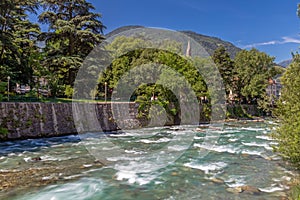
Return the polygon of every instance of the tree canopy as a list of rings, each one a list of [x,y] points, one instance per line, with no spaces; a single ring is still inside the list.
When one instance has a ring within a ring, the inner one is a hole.
[[[96,45],[100,44],[103,39],[103,30],[105,27],[100,20],[102,14],[94,12],[94,8],[92,4],[84,0],[64,0],[60,1],[46,0],[29,0],[25,1],[17,0],[4,0],[0,2],[1,9],[0,12],[0,80],[6,80],[9,75],[12,83],[28,84],[32,86],[36,83],[39,77],[46,77],[49,82],[52,91],[52,95],[55,96],[60,88],[65,88],[69,91],[73,84],[78,70],[84,59]],[[38,10],[43,12],[38,16],[39,24],[33,23],[29,20],[28,13],[32,16],[36,15]],[[48,25],[48,30],[44,32],[39,31],[41,24]],[[42,48],[43,44],[44,42],[46,47]]]
[[[277,104],[276,115],[280,121],[280,126],[277,130],[274,136],[278,139],[279,143],[276,149],[285,158],[289,159],[299,167],[300,167],[300,148],[299,150],[300,142],[300,80],[300,55],[294,55],[293,62],[289,66],[284,74],[281,79],[283,86],[281,93],[281,96]]]
[[[236,90],[235,85],[234,79],[235,75],[234,67],[234,62],[230,57],[230,55],[226,50],[224,46],[221,46],[215,51],[212,57],[213,60],[215,64],[216,64],[223,79],[224,84],[226,91],[227,94],[231,93],[230,92],[230,90],[234,91]]]
[[[26,1],[16,0],[4,0],[0,2],[1,9],[0,12],[0,80],[5,80],[7,76],[11,76],[12,80],[17,80],[21,81],[25,83],[32,81],[33,70],[33,66],[35,61],[34,57],[38,50],[35,43],[36,43],[37,37],[40,32],[39,24],[35,24],[29,21],[28,17],[28,13],[34,13],[38,7],[37,1],[33,0]]]
[[[45,41],[46,45],[45,50],[46,55],[44,61],[44,65],[49,71],[51,75],[51,81],[54,89],[59,85],[72,86],[76,78],[76,74],[84,59],[91,51],[91,50],[103,40],[102,32],[105,27],[100,20],[101,14],[93,12],[94,8],[92,4],[84,0],[65,0],[61,1],[43,0],[41,4],[45,11],[39,15],[39,22],[48,25],[48,32],[42,33],[39,37],[40,40]],[[56,89],[52,91],[56,94]]]
[[[274,61],[275,58],[270,56],[263,52],[260,52],[256,49],[252,49],[250,50],[243,50],[238,53],[234,61],[235,63],[235,71],[237,84],[237,88],[236,93],[240,99],[244,99],[248,101],[251,101],[263,98],[268,82],[269,78],[272,78],[275,74],[273,73]]]
[[[135,89],[133,94],[125,95],[126,97],[131,96],[139,102],[141,103],[140,108],[147,112],[148,112],[152,104],[158,104],[165,108],[170,114],[174,115],[178,113],[178,98],[182,97],[176,95],[176,91],[180,90],[179,88],[184,86],[185,82],[179,80],[178,78],[185,79],[191,86],[191,90],[195,92],[197,97],[208,95],[207,92],[207,87],[202,77],[198,71],[193,65],[193,63],[179,53],[181,49],[181,45],[174,41],[165,41],[160,45],[166,47],[163,49],[169,49],[173,51],[170,51],[155,49],[139,48],[147,45],[147,39],[131,37],[125,37],[121,36],[115,38],[110,45],[107,46],[107,50],[114,52],[119,55],[122,52],[128,52],[114,59],[112,63],[100,77],[99,80],[99,91],[98,95],[103,96],[105,82],[108,83],[109,91],[117,87],[127,87],[131,84],[138,87]],[[117,90],[119,92],[133,91],[128,88]],[[131,71],[132,74],[124,79],[124,75]],[[158,101],[150,101],[152,97],[156,97]],[[176,108],[171,108],[170,106],[171,101]],[[201,63],[205,66],[205,61]],[[108,96],[112,96],[111,92]],[[123,99],[127,101],[130,99]],[[122,83],[120,85],[120,79]]]

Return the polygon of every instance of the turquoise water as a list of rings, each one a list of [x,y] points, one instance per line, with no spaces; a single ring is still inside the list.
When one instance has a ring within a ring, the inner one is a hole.
[[[288,190],[287,182],[294,177],[294,172],[276,155],[272,151],[272,146],[277,143],[269,137],[273,126],[272,122],[261,123],[255,122],[235,122],[225,124],[221,130],[219,125],[212,125],[206,129],[199,130],[194,126],[182,126],[170,128],[150,128],[126,131],[116,134],[85,134],[80,136],[71,136],[55,138],[0,143],[0,172],[5,172],[46,167],[57,167],[62,172],[40,178],[44,180],[57,179],[52,184],[45,186],[28,187],[24,184],[12,191],[0,191],[0,199],[27,200],[62,200],[84,199],[97,200],[140,199],[144,200],[151,199],[164,199],[168,200],[181,199],[281,199]],[[240,186],[250,186],[260,189],[259,193],[244,192],[240,193],[231,191]],[[61,165],[82,166],[75,171],[66,170]],[[96,166],[98,162],[106,164],[102,167]],[[40,162],[31,160],[37,157],[41,158]]]

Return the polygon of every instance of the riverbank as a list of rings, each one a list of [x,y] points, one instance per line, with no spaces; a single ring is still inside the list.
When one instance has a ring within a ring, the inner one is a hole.
[[[96,103],[35,103],[10,102],[0,102],[0,141],[22,139],[49,137],[61,136],[86,132],[97,132],[102,131],[106,132],[115,131],[121,129],[129,129],[145,127],[149,123],[149,119],[138,117],[138,110],[139,104],[134,102],[130,103],[112,103],[108,102]],[[258,116],[261,114],[258,108],[252,105],[227,105],[227,118],[244,119],[249,119],[249,116]],[[200,114],[199,119],[200,119],[199,123],[203,122],[207,122],[206,114],[202,112],[203,108],[199,105]],[[169,125],[176,125],[180,119],[170,117],[166,123]]]
[[[0,194],[0,199],[10,199],[21,193],[29,190],[38,192],[41,188],[49,185],[62,184],[80,179],[87,170],[95,170],[101,168],[109,163],[104,161],[96,160],[87,150],[84,146],[80,146],[80,139],[76,135],[72,136],[68,136],[48,138],[38,139],[31,139],[8,142],[2,142],[0,146]],[[56,149],[55,153],[50,156],[47,150],[49,148]],[[79,147],[74,147],[75,150],[70,154],[73,145]],[[1,196],[5,194],[5,197]]]
[[[112,104],[108,103],[32,103],[8,102],[10,103],[0,103],[0,140],[10,140],[49,137],[61,136],[80,133],[82,131],[86,132],[89,131],[114,131],[119,129],[119,128],[114,118],[119,113],[113,113]],[[136,119],[137,113],[136,104],[132,103],[127,103],[128,110],[127,123],[128,126],[135,126],[143,120],[141,119]],[[76,121],[76,114],[85,117],[80,121]],[[132,125],[131,123],[137,123]]]
[[[51,184],[62,183],[64,182],[78,179],[77,175],[83,172],[88,168],[93,169],[97,169],[103,166],[102,162],[93,161],[92,159],[83,161],[80,161],[77,159],[70,163],[65,161],[61,161],[51,165],[52,164],[48,165],[47,162],[39,163],[43,160],[40,158],[32,158],[27,162],[33,162],[31,166],[27,168],[19,168],[11,170],[0,170],[0,191],[5,192],[14,193],[20,190],[25,190],[29,188],[39,188],[42,186],[46,186]]]

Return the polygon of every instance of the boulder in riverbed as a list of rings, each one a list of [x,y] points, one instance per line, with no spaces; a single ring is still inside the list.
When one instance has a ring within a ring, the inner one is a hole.
[[[262,193],[260,192],[262,191],[257,188],[252,186],[244,185],[246,186],[242,186],[231,188],[230,188],[225,189],[229,192],[237,194],[240,193],[248,193],[258,195],[256,194]]]
[[[241,188],[242,187],[237,187],[233,188],[227,188],[226,190],[231,193],[237,194],[243,192]]]
[[[257,194],[262,193],[260,192],[262,191],[257,188],[252,186],[244,185],[246,186],[241,186],[242,191],[246,193]]]
[[[217,178],[211,178],[210,180],[214,183],[219,184],[223,184],[224,182],[224,180]]]

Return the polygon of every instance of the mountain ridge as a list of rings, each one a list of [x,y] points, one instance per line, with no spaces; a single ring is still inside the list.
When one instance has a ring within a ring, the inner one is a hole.
[[[216,37],[204,35],[193,31],[187,30],[180,30],[182,31],[178,31],[190,37],[203,46],[206,51],[211,55],[213,55],[214,51],[221,46],[224,46],[230,55],[231,58],[234,58],[238,52],[242,50],[242,49],[229,42]],[[137,28],[145,28],[144,26],[134,25],[130,25],[128,26],[124,26],[117,28],[105,35],[107,37],[121,33],[121,32]]]
[[[286,68],[292,63],[292,59],[288,59],[290,60],[285,60],[280,62],[279,64],[278,62],[278,65],[283,67]]]

